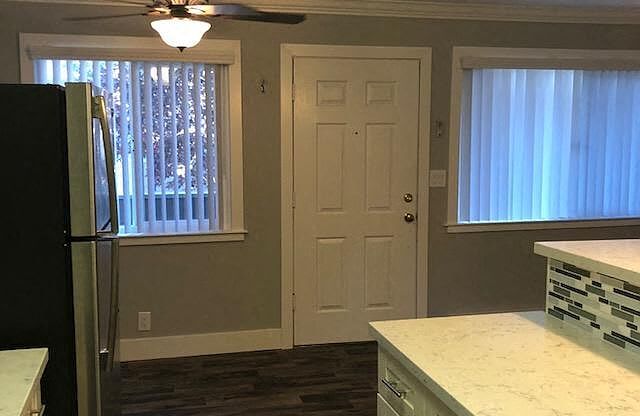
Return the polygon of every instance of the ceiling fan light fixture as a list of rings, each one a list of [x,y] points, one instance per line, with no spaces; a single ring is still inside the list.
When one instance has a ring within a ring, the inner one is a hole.
[[[152,28],[157,31],[164,42],[168,45],[177,48],[182,52],[185,48],[194,47],[199,43],[203,36],[211,27],[210,23],[198,20],[194,20],[189,18],[174,18],[157,20],[151,22]]]

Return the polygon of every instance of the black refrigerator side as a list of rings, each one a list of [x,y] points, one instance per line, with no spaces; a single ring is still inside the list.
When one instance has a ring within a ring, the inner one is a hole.
[[[49,348],[50,359],[43,377],[42,393],[48,416],[77,416],[76,395],[76,366],[74,336],[73,285],[71,274],[71,261],[68,174],[67,166],[65,92],[61,87],[41,85],[16,85],[0,84],[0,142],[2,146],[0,163],[5,190],[3,209],[2,257],[3,271],[0,286],[0,349],[43,347]]]

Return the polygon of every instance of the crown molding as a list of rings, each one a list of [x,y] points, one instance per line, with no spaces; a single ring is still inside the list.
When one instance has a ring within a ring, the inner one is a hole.
[[[443,1],[403,0],[251,0],[249,5],[271,11],[288,11],[315,14],[336,14],[366,16],[442,19],[509,21],[518,21],[580,23],[602,23],[635,24],[640,23],[640,7],[596,7],[564,6],[541,6],[514,4],[486,4]]]
[[[580,6],[580,0],[575,0],[575,6],[562,5],[556,6],[516,4],[493,4],[466,2],[417,0],[250,0],[242,3],[267,11],[318,14],[367,16],[437,19],[481,20],[498,21],[565,23],[633,24],[640,24],[640,6]],[[99,0],[12,0],[19,2],[26,2],[106,5],[117,5],[129,8],[133,5]],[[218,3],[233,2],[233,0],[222,0]],[[140,1],[142,6],[151,2]]]

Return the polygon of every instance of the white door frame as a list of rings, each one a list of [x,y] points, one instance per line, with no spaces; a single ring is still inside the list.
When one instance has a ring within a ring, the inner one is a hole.
[[[282,349],[293,348],[294,336],[293,328],[294,248],[293,189],[293,70],[295,57],[350,58],[385,59],[409,59],[419,61],[420,69],[419,135],[418,140],[417,245],[417,272],[416,295],[417,317],[427,317],[427,286],[428,232],[429,160],[431,75],[431,48],[413,47],[345,46],[327,45],[281,44],[281,228],[281,321]]]

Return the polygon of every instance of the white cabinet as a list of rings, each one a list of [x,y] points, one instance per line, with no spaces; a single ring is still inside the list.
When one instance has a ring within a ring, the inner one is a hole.
[[[422,383],[394,358],[383,349],[379,349],[378,356],[378,416],[457,416]]]
[[[399,416],[398,414],[384,398],[379,394],[377,396],[377,416]]]
[[[48,352],[46,348],[39,348],[35,349],[24,349],[0,351],[0,416],[42,416],[44,412],[44,407],[41,400],[41,379],[48,360]]]

